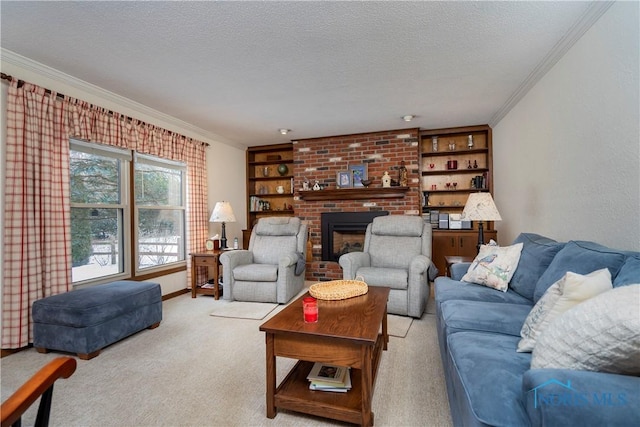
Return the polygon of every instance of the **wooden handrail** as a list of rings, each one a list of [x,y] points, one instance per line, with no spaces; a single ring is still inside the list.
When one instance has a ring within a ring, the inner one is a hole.
[[[59,357],[51,361],[37,372],[4,402],[3,402],[0,410],[1,418],[1,427],[9,427],[19,420],[25,411],[41,396],[51,389],[58,378],[68,378],[73,374],[76,369],[77,363],[75,359],[70,357]],[[39,410],[38,419],[42,415]],[[48,413],[46,417],[48,422]]]

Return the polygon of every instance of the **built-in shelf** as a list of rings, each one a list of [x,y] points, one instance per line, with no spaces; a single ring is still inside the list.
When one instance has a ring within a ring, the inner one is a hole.
[[[439,176],[449,174],[449,175],[460,174],[480,174],[488,171],[488,168],[462,168],[458,169],[430,169],[422,171],[422,176],[437,175]]]
[[[463,150],[427,151],[421,153],[421,157],[435,157],[458,156],[468,154],[484,154],[488,152],[488,148],[476,148],[474,149]]]
[[[370,199],[393,198],[404,198],[406,193],[410,187],[392,187],[382,188],[378,187],[374,188],[368,188],[346,188],[342,189],[299,191],[299,195],[302,200],[311,201],[338,200],[355,200]]]
[[[464,193],[481,192],[485,192],[489,191],[488,189],[484,188],[477,189],[473,188],[461,189],[456,189],[450,188],[452,189],[448,189],[444,188],[446,189],[429,190],[425,190],[424,192],[428,192],[429,194],[436,193]]]

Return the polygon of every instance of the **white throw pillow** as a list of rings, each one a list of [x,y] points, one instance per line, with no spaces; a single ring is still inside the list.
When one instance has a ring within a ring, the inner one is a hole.
[[[523,325],[520,333],[521,337],[517,347],[517,352],[531,352],[536,344],[537,339],[553,320],[573,307],[590,298],[612,289],[611,273],[605,268],[586,275],[582,275],[572,272],[568,272],[548,289],[530,312]]]
[[[478,254],[461,280],[466,282],[480,284],[495,289],[506,292],[508,288],[508,284],[516,269],[519,261],[523,243],[519,243],[514,245],[503,247],[488,245],[482,245]]]
[[[541,335],[532,353],[531,368],[553,368],[583,370],[633,375],[640,375],[640,284],[632,284],[613,289],[582,303],[558,317]]]

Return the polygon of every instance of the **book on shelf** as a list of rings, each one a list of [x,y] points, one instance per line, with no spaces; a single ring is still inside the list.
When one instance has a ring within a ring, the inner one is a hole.
[[[310,381],[318,381],[331,383],[335,384],[339,384],[344,383],[344,381],[348,368],[346,367],[337,366],[325,364],[319,362],[315,362],[310,372],[306,378]]]
[[[200,288],[205,289],[214,289],[215,285],[216,284],[210,283],[205,283],[200,286]]]
[[[351,384],[350,371],[348,367],[334,366],[316,362],[313,366],[307,378],[310,382],[309,387],[310,390],[333,392],[345,392],[351,389]]]
[[[319,381],[310,381],[309,388],[311,390],[331,392],[346,392],[352,388],[352,386],[349,369],[346,369],[346,372],[344,382],[339,384],[334,383],[330,383]]]

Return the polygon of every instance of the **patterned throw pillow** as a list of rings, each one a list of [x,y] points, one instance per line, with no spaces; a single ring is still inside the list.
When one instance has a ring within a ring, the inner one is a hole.
[[[521,337],[517,347],[517,352],[531,352],[534,348],[537,339],[553,320],[573,307],[590,298],[612,289],[611,276],[609,269],[605,268],[586,275],[568,272],[548,289],[530,312],[523,325],[520,333]]]
[[[638,301],[640,301],[640,284],[630,284],[603,293],[582,303],[555,319],[540,336],[532,354],[531,369],[549,368],[583,370],[631,375],[640,375],[640,317],[638,313]]]
[[[479,284],[505,292],[507,291],[508,284],[518,265],[523,244],[519,243],[514,245],[503,247],[487,245],[482,245],[477,256],[469,268],[466,274],[462,277],[462,281]]]

